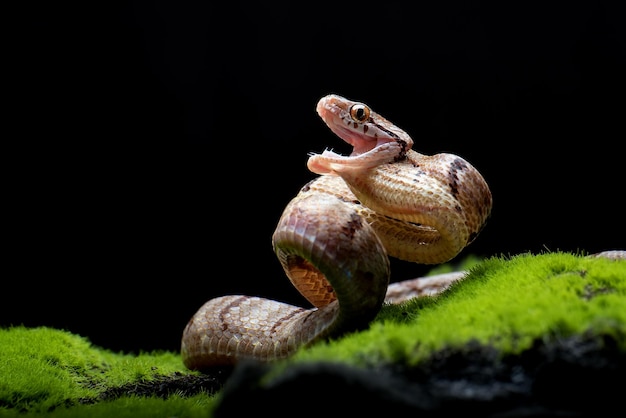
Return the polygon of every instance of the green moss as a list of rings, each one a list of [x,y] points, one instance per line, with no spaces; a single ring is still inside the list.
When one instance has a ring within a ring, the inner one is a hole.
[[[85,338],[64,331],[44,327],[32,328],[17,326],[0,329],[0,377],[0,417],[9,416],[19,412],[21,417],[53,414],[57,416],[135,416],[138,408],[147,411],[158,409],[163,412],[165,399],[151,398],[125,397],[103,402],[98,398],[107,390],[134,382],[148,381],[177,374],[191,374],[184,367],[178,353],[166,352],[155,352],[132,355],[117,353],[94,346]],[[194,416],[193,410],[204,416],[213,397],[199,395],[188,399],[166,400],[173,415],[184,416]]]
[[[459,347],[471,341],[492,345],[506,353],[518,353],[529,347],[534,340],[565,337],[582,332],[595,332],[613,335],[626,349],[626,263],[599,258],[589,258],[567,253],[550,253],[539,255],[526,254],[507,258],[494,257],[472,266],[466,279],[453,285],[441,295],[413,300],[397,306],[386,306],[369,329],[337,340],[318,344],[300,352],[290,361],[311,361],[332,359],[362,365],[380,362],[400,362],[411,366],[443,347]]]
[[[32,411],[18,414],[14,411],[0,410],[0,417],[36,418],[40,417],[53,418],[74,418],[78,417],[103,418],[115,417],[119,418],[154,417],[177,417],[206,418],[210,416],[210,402],[213,400],[205,395],[196,395],[189,398],[174,396],[164,399],[153,397],[144,397],[130,396],[90,405],[77,405],[73,407],[62,407],[46,412],[38,412]]]

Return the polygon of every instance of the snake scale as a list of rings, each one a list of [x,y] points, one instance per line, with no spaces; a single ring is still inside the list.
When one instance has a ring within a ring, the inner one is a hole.
[[[490,215],[492,206],[492,194],[482,175],[465,159],[449,153],[425,155],[412,150],[413,141],[407,133],[362,103],[332,94],[319,99],[317,113],[334,133],[354,148],[348,157],[329,150],[309,156],[307,167],[318,176],[303,187],[285,208],[272,237],[273,248],[289,280],[314,307],[309,309],[258,297],[239,295],[228,295],[209,300],[191,318],[183,332],[181,350],[183,362],[190,369],[200,370],[216,366],[231,365],[244,358],[266,361],[288,357],[298,349],[315,341],[366,328],[386,301],[398,301],[406,296],[401,283],[389,287],[390,267],[389,256],[416,263],[437,264],[451,260],[477,237]],[[453,273],[442,282],[448,283],[461,277]],[[417,294],[428,292],[423,287]],[[423,283],[416,286],[429,287]]]

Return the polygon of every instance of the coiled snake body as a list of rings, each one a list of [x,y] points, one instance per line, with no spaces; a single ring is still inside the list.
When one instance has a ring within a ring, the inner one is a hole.
[[[287,357],[301,347],[323,338],[333,337],[367,327],[391,293],[389,286],[390,266],[388,256],[419,263],[434,264],[449,261],[475,239],[491,213],[492,197],[487,184],[478,171],[464,159],[452,154],[423,155],[411,149],[413,142],[408,134],[363,104],[330,94],[318,101],[317,112],[333,132],[354,147],[349,157],[327,150],[309,157],[308,169],[320,176],[305,185],[284,210],[272,238],[275,253],[290,281],[315,308],[308,309],[257,297],[238,295],[223,296],[207,301],[191,319],[183,332],[181,352],[184,363],[189,369],[204,369],[214,366],[234,364],[238,359],[249,358],[265,361]]]

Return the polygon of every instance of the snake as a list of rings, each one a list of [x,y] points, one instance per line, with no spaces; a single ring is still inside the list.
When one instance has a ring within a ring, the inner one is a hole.
[[[287,358],[300,349],[319,341],[366,329],[385,303],[397,303],[406,299],[411,289],[414,295],[433,294],[462,278],[462,274],[454,273],[441,277],[434,283],[407,281],[390,284],[390,257],[422,264],[440,264],[451,260],[476,239],[492,213],[492,196],[489,186],[477,169],[464,158],[451,153],[423,154],[414,150],[411,136],[365,104],[336,94],[330,94],[319,99],[316,108],[318,114],[332,132],[352,147],[350,155],[343,155],[327,148],[322,153],[309,153],[307,168],[317,176],[302,187],[284,209],[272,236],[272,246],[283,270],[292,284],[312,306],[307,308],[261,297],[235,294],[216,297],[203,304],[184,327],[181,343],[181,354],[184,365],[190,370],[203,370],[218,366],[231,366],[244,359],[265,362]]]

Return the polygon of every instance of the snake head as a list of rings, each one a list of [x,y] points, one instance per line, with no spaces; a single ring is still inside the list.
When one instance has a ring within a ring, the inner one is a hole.
[[[401,160],[413,144],[411,137],[404,131],[375,112],[366,104],[350,100],[338,95],[331,94],[320,99],[316,109],[318,114],[331,130],[338,136],[353,147],[352,153],[348,156],[343,156],[327,149],[321,154],[312,154],[307,165],[311,171],[318,174],[339,173],[346,170],[366,170],[383,164]]]

